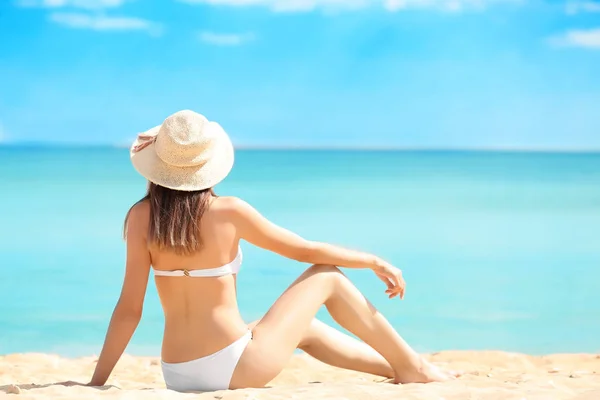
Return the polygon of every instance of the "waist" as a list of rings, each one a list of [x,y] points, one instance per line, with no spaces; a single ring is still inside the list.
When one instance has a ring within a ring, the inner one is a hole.
[[[163,361],[169,363],[177,363],[189,361],[209,355],[227,346],[248,332],[248,326],[243,320],[237,308],[225,308],[206,313],[173,313],[165,315],[165,325],[161,356]]]

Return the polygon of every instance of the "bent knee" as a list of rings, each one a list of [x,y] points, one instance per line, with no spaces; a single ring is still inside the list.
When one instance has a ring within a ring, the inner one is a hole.
[[[305,274],[306,278],[312,276],[319,277],[320,279],[331,280],[337,283],[347,278],[342,271],[336,266],[329,264],[314,264],[306,270]]]
[[[337,267],[333,265],[329,264],[315,264],[308,268],[307,272],[313,273],[341,273],[340,269]]]

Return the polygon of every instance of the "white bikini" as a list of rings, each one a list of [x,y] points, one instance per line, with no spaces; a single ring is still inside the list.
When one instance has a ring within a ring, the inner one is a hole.
[[[252,339],[252,334],[249,329],[246,334],[228,346],[214,353],[191,361],[178,363],[170,363],[162,362],[162,369],[165,382],[168,389],[179,391],[211,391],[228,389],[234,371],[244,350]],[[201,270],[189,270],[185,269],[172,271],[154,270],[155,276],[184,277],[218,277],[230,274],[237,274],[242,264],[242,252],[238,247],[238,253],[233,261],[221,267]]]

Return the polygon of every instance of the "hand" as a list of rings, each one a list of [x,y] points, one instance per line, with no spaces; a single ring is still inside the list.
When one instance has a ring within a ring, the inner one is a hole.
[[[386,284],[387,288],[385,292],[388,295],[390,299],[398,295],[400,299],[404,298],[406,284],[403,278],[401,270],[384,261],[382,261],[377,267],[373,269],[378,278],[382,280]]]

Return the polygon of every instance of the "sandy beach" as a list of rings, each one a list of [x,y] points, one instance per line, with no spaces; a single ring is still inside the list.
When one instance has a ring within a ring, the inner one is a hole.
[[[465,375],[455,381],[444,383],[397,385],[386,383],[382,378],[338,369],[323,364],[305,355],[296,355],[287,367],[266,389],[253,389],[195,394],[183,394],[165,389],[158,358],[125,356],[121,359],[107,386],[100,388],[77,386],[67,387],[53,383],[68,380],[85,382],[89,379],[96,360],[95,356],[73,359],[44,354],[13,354],[0,357],[0,397],[27,399],[84,399],[97,398],[120,399],[177,399],[184,398],[207,399],[354,399],[358,400],[390,398],[429,400],[456,400],[460,399],[479,400],[542,400],[555,399],[600,400],[600,355],[588,354],[561,354],[545,356],[533,356],[502,352],[459,352],[449,351],[428,355],[429,359],[438,365],[463,371]]]

